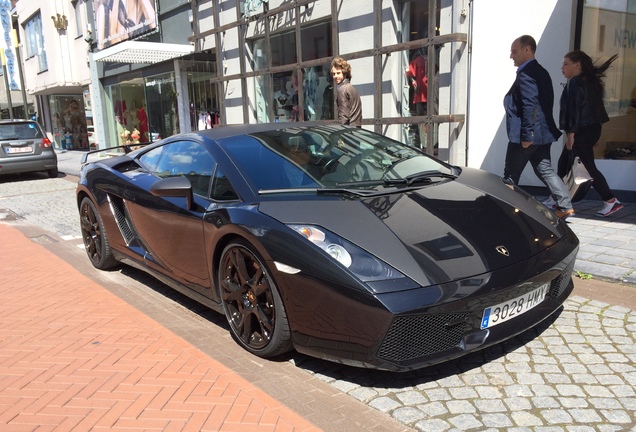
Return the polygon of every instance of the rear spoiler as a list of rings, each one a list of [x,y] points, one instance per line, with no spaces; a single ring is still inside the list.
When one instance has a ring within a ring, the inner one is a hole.
[[[144,143],[126,144],[114,147],[111,147],[89,151],[83,154],[81,161],[82,165],[86,164],[90,155],[99,153],[104,152],[112,152],[111,156],[118,156],[122,154],[120,150],[123,150],[123,154],[127,154],[133,151],[151,144],[149,141],[148,143]]]

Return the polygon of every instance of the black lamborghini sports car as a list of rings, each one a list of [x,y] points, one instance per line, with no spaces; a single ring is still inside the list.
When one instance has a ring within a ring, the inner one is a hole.
[[[360,128],[310,123],[276,123],[225,127],[178,135],[109,158],[90,153],[86,154],[76,193],[83,238],[89,259],[97,269],[107,269],[122,263],[144,270],[170,286],[226,316],[234,339],[250,353],[267,358],[293,350],[316,357],[355,366],[401,371],[417,369],[496,344],[536,325],[559,309],[572,290],[572,272],[579,241],[567,225],[534,198],[488,171],[452,166],[384,136]]]

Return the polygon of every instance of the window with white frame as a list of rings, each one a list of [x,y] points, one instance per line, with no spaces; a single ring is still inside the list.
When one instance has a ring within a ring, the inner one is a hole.
[[[25,23],[24,28],[26,39],[25,47],[27,59],[36,58],[38,63],[38,72],[46,71],[48,67],[44,45],[42,23],[41,14],[40,11]]]
[[[77,3],[73,3],[75,27],[76,33],[76,37],[83,36],[84,32],[83,23],[83,5],[79,2],[75,2]]]

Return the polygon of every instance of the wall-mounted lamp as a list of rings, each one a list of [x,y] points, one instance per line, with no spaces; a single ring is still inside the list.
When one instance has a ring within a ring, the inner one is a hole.
[[[84,33],[84,40],[89,44],[90,44],[95,41],[94,40],[92,32],[92,26],[89,24],[86,29]]]

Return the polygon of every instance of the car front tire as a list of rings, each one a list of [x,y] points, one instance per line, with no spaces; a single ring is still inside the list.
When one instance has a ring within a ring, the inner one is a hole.
[[[89,258],[93,266],[98,269],[105,270],[115,267],[118,263],[112,254],[106,232],[104,228],[103,222],[94,204],[90,198],[86,197],[81,201],[80,208],[80,217],[81,231],[86,251]]]
[[[225,247],[220,260],[219,275],[219,287],[223,308],[233,337],[241,346],[251,353],[260,357],[267,358],[282,354],[292,349],[291,336],[284,306],[275,283],[257,252],[246,241],[237,241]]]

